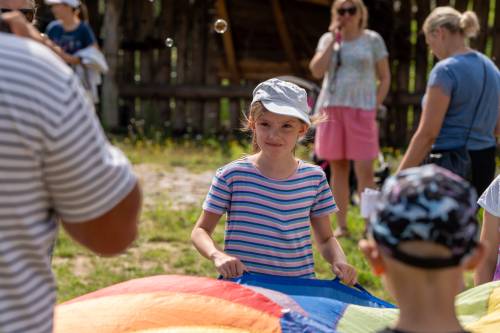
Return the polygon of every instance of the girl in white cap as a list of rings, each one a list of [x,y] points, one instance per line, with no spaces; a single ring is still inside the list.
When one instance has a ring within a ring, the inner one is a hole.
[[[50,6],[56,20],[50,23],[47,28],[45,33],[51,40],[63,50],[62,58],[70,65],[76,65],[81,63],[81,59],[73,55],[78,51],[90,47],[98,48],[97,40],[89,24],[87,23],[85,18],[80,17],[82,10],[82,3],[78,0],[45,0],[45,3]]]
[[[305,90],[293,84],[276,79],[270,79],[260,84],[255,88],[246,127],[253,135],[254,154],[232,162],[218,170],[203,206],[203,210],[192,232],[191,239],[200,253],[213,262],[218,272],[226,279],[241,276],[245,271],[272,275],[314,278],[314,265],[311,238],[311,226],[320,253],[332,266],[333,272],[347,284],[356,283],[356,271],[347,261],[342,249],[331,229],[330,216],[337,208],[324,173],[320,167],[301,161],[294,156],[295,147],[299,138],[305,135],[311,123],[308,114],[307,96]],[[211,236],[223,213],[227,213],[224,250],[217,246]]]

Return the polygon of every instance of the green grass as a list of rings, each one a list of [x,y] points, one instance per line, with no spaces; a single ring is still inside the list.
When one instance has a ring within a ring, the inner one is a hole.
[[[54,252],[53,265],[58,284],[58,301],[62,302],[92,291],[120,282],[139,277],[162,274],[181,274],[216,277],[217,274],[211,262],[200,256],[190,243],[190,232],[201,211],[201,198],[199,204],[186,207],[181,210],[174,209],[168,193],[162,193],[152,198],[144,198],[150,202],[142,212],[138,240],[124,253],[114,258],[100,258],[76,244],[61,230]],[[176,144],[172,142],[156,143],[149,141],[137,141],[133,144],[128,140],[116,142],[134,164],[152,164],[165,173],[175,167],[182,167],[194,173],[214,170],[228,162],[247,153],[247,148],[235,142],[228,142],[223,145],[208,141]],[[367,263],[358,249],[357,242],[361,239],[364,228],[364,221],[360,218],[358,207],[351,207],[348,213],[348,222],[352,232],[351,238],[339,240],[351,264],[357,268],[360,283],[378,297],[391,300],[378,278],[373,275]],[[333,275],[328,265],[315,250],[316,273],[318,277],[324,279],[332,279]],[[224,221],[221,219],[213,237],[220,245],[223,241]],[[301,157],[306,159],[310,152],[305,148],[300,146],[296,153]],[[466,279],[466,286],[473,285],[469,274]],[[394,152],[396,160],[399,152]],[[332,215],[332,228],[334,219]]]

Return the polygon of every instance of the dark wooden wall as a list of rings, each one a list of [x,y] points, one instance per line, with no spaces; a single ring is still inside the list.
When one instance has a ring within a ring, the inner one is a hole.
[[[329,0],[105,0],[87,0],[90,20],[111,67],[102,89],[101,113],[104,124],[111,129],[127,129],[135,134],[147,131],[162,136],[187,136],[233,134],[239,131],[242,114],[246,111],[253,87],[260,81],[277,75],[293,75],[312,80],[307,65],[315,50],[317,41],[329,24],[330,15]],[[478,39],[472,42],[472,46],[492,57],[495,62],[500,55],[500,34],[495,27],[500,27],[500,5],[491,13],[497,0],[408,0],[400,1],[378,0],[364,0],[370,12],[369,28],[379,32],[384,38],[389,49],[393,84],[387,102],[389,109],[387,118],[381,123],[381,145],[398,148],[406,145],[418,121],[421,96],[424,91],[428,73],[435,60],[429,55],[421,30],[422,22],[435,5],[451,5],[461,11],[472,8],[480,18],[482,31]],[[229,24],[229,30],[223,34],[215,33],[212,23],[218,18],[225,18]],[[173,39],[173,47],[167,47],[164,43],[167,38]]]

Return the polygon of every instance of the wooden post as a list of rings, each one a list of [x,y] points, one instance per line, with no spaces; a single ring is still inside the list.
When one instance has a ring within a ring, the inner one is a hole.
[[[105,36],[103,46],[103,51],[109,66],[109,72],[103,77],[102,98],[102,119],[104,127],[115,128],[119,125],[118,102],[117,75],[118,57],[118,51],[120,46],[121,36],[119,24],[122,8],[124,4],[124,0],[108,0],[106,3],[106,9],[103,29]]]
[[[229,27],[227,31],[223,34],[223,42],[226,56],[227,60],[227,65],[231,73],[233,83],[238,83],[240,79],[240,74],[238,69],[236,57],[230,23],[228,12],[226,7],[225,0],[216,0],[216,9],[218,14],[220,18],[225,20]]]
[[[302,70],[297,60],[293,44],[283,13],[280,2],[280,0],[270,0],[273,10],[276,27],[278,31],[280,37],[281,43],[284,49],[294,75],[302,75]]]

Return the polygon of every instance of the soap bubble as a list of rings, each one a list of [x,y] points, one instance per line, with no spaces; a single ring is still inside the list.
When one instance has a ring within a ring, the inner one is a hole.
[[[174,42],[175,41],[171,38],[167,38],[166,37],[165,42],[166,48],[167,46],[169,48],[173,46]]]
[[[214,24],[214,29],[217,33],[222,34],[226,32],[228,27],[228,23],[223,19],[217,19]]]

